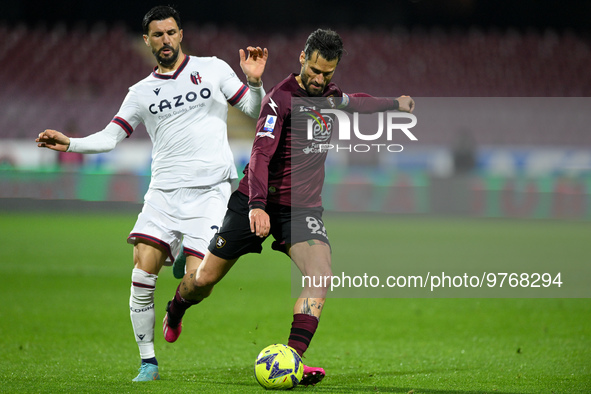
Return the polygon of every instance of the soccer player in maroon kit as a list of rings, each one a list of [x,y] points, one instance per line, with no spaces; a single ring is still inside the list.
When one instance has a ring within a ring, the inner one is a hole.
[[[327,98],[326,102],[345,111],[369,113],[390,110],[413,112],[415,102],[408,96],[391,99],[370,97],[366,94],[345,94],[331,80],[343,53],[343,45],[340,36],[335,31],[318,29],[310,35],[300,56],[301,70],[299,75],[292,74],[273,88],[263,100],[250,160],[244,171],[244,177],[230,199],[222,227],[210,243],[209,250],[197,271],[187,272],[177,290],[174,298],[168,304],[163,326],[164,338],[169,342],[175,342],[182,330],[181,320],[187,308],[202,301],[242,255],[261,252],[263,242],[270,233],[275,238],[272,248],[287,253],[305,277],[328,277],[332,276],[330,245],[322,219],[321,191],[324,180],[324,166],[327,150],[317,149],[318,145],[307,139],[305,121],[292,120],[292,98]],[[317,328],[327,292],[327,287],[305,287],[296,302],[293,311],[293,320],[288,342],[301,356],[306,351]],[[304,366],[303,385],[315,384],[325,377],[324,369]]]

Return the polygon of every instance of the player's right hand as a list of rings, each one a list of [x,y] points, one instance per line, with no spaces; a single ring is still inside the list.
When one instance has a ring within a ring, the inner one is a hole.
[[[268,214],[262,209],[258,208],[251,209],[249,212],[250,228],[252,233],[256,233],[257,236],[263,238],[269,235],[270,227],[270,219]]]
[[[258,47],[249,46],[246,53],[243,49],[239,49],[240,61],[240,66],[246,76],[249,83],[257,84],[261,83],[261,79],[268,57],[268,52],[267,48],[262,49]]]
[[[70,144],[70,139],[62,133],[55,130],[48,129],[38,134],[38,139],[34,140],[38,143],[37,146],[39,147],[43,147],[62,152],[66,152]]]

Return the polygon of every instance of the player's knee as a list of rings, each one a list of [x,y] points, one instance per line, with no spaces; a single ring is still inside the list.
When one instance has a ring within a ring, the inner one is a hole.
[[[332,271],[330,267],[324,267],[326,268],[322,269],[322,274],[320,274],[324,277],[332,277]]]
[[[333,276],[332,271],[329,267],[323,268],[315,269],[305,275],[305,277],[311,277],[315,284],[314,288],[315,287],[329,287]]]

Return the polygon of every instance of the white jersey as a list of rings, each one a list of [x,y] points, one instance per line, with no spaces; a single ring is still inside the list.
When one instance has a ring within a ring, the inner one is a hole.
[[[106,152],[114,148],[117,143],[130,136],[140,122],[144,124],[153,144],[150,188],[165,189],[211,185],[238,178],[227,136],[227,104],[235,105],[251,117],[258,117],[261,100],[265,93],[263,88],[250,88],[241,82],[228,64],[215,57],[201,57],[187,56],[177,70],[167,74],[159,74],[155,70],[147,77],[131,87],[118,112],[109,125],[104,130],[84,138],[72,138],[68,151],[84,153]]]

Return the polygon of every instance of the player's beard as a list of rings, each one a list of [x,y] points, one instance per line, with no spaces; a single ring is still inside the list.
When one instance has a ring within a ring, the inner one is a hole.
[[[173,67],[178,58],[179,52],[179,48],[174,49],[173,47],[166,45],[165,45],[156,52],[153,52],[154,56],[155,56],[158,63],[160,65],[167,68]],[[161,52],[165,49],[169,49],[173,52],[172,53],[169,57],[165,57],[161,56]]]
[[[324,86],[320,87],[320,89],[313,92],[310,88],[310,81],[308,77],[302,72],[300,76],[302,83],[305,88],[306,92],[311,96],[320,97],[324,92]]]

